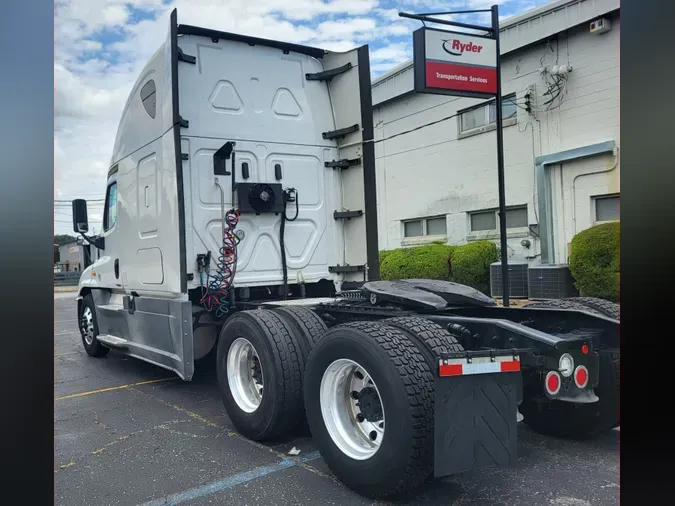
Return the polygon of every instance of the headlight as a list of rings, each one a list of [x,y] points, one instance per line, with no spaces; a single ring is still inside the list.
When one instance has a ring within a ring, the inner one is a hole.
[[[574,362],[572,356],[566,353],[561,356],[559,362],[559,371],[563,377],[569,377],[572,375],[574,368]]]

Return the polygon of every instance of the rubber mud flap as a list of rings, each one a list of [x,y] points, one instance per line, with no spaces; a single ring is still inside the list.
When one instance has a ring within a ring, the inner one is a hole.
[[[478,374],[448,377],[436,376],[435,389],[435,411],[434,476],[439,477],[452,475],[488,466],[508,466],[516,463],[517,455],[517,398],[520,373],[497,373],[495,374]]]

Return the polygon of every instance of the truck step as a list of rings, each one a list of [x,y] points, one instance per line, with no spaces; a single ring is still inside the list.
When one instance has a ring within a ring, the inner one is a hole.
[[[348,220],[352,218],[360,217],[364,214],[362,210],[356,210],[352,211],[346,210],[348,211],[334,211],[333,216],[335,220],[344,219]]]
[[[349,159],[344,159],[328,161],[324,162],[324,166],[328,168],[332,168],[334,170],[338,169],[345,170],[352,166],[358,165],[362,164],[360,156],[359,158]]]
[[[123,305],[117,304],[107,304],[103,305],[98,305],[96,309],[105,313],[113,313],[113,314],[121,312],[126,312],[126,311]]]
[[[125,339],[110,335],[98,335],[97,340],[106,346],[113,348],[128,348],[128,341]]]
[[[330,140],[344,137],[349,134],[355,132],[359,130],[359,124],[354,124],[354,125],[340,129],[332,131],[322,132],[322,138]]]

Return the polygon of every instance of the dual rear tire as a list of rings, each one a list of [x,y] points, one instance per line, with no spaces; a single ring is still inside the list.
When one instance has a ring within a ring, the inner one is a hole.
[[[238,312],[229,318],[221,330],[217,348],[217,378],[223,402],[233,425],[243,436],[257,441],[277,439],[294,430],[302,423],[304,416],[302,389],[304,372],[312,346],[327,328],[322,320],[312,312],[301,308],[285,308],[281,310],[258,310]]]
[[[245,311],[233,315],[222,329],[218,347],[218,380],[227,412],[237,430],[249,439],[264,440],[279,438],[301,424],[306,423],[322,456],[335,475],[354,491],[373,498],[395,495],[413,488],[427,480],[433,473],[434,418],[434,369],[439,353],[462,350],[457,340],[440,326],[421,318],[397,318],[375,322],[351,322],[328,329],[314,312],[300,308],[280,308],[272,310]],[[256,397],[255,388],[262,389],[262,395]],[[254,386],[247,389],[242,387],[242,382]],[[256,368],[256,359],[260,365],[260,373]]]

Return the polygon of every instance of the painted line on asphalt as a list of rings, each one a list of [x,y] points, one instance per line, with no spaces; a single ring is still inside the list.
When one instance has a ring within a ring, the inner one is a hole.
[[[111,391],[130,388],[136,386],[160,382],[168,381],[177,379],[177,377],[173,377],[169,378],[163,378],[157,379],[138,382],[119,386],[111,387],[95,390],[74,394],[72,394],[55,398],[56,401],[79,397],[85,396]]]
[[[238,485],[244,484],[267,475],[281,471],[295,466],[302,462],[308,462],[320,458],[319,451],[314,451],[302,457],[290,459],[285,459],[278,463],[266,466],[262,466],[249,471],[236,474],[224,479],[208,484],[144,503],[140,506],[164,506],[175,505],[194,500],[226,490],[230,489]]]
[[[79,352],[69,352],[65,353],[55,354],[55,358],[60,358],[65,356],[74,355],[78,355],[81,353]]]
[[[79,321],[76,319],[71,319],[69,320],[58,320],[53,323],[76,323]]]

